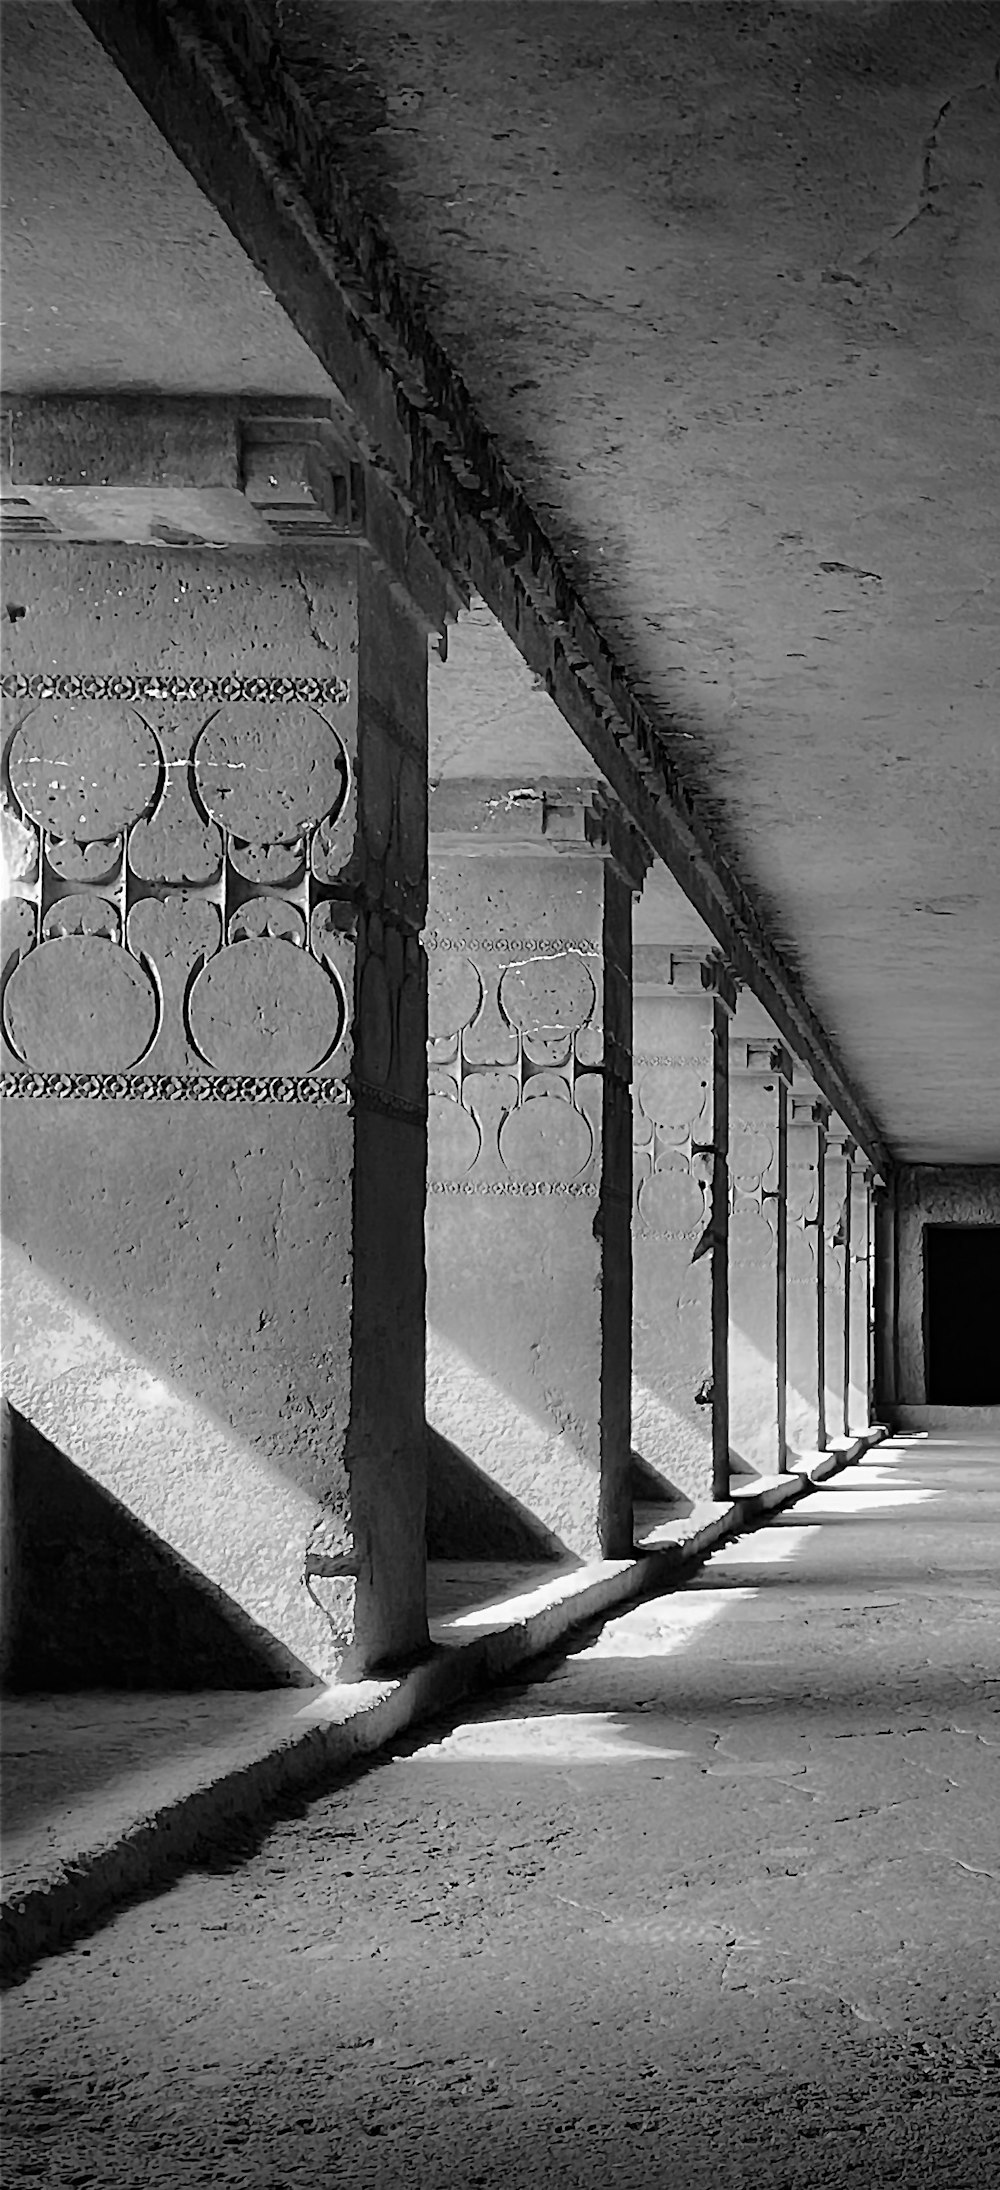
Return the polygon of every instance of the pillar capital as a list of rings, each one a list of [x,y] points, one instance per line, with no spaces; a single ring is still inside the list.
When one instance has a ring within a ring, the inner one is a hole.
[[[794,1125],[813,1125],[822,1129],[825,1135],[831,1116],[830,1105],[821,1097],[799,1091],[794,1085],[790,1103],[790,1123]]]
[[[439,782],[430,793],[429,828],[440,850],[459,849],[466,855],[571,855],[587,851],[611,861],[631,890],[639,890],[653,855],[620,807],[589,782],[545,778],[528,786],[502,779],[456,778]]]
[[[314,549],[353,542],[381,565],[393,589],[443,645],[446,620],[467,605],[462,581],[444,569],[381,475],[365,462],[340,417],[322,400],[70,394],[12,399],[2,414],[3,471],[0,506],[5,537],[39,542],[118,543],[155,549],[270,550],[281,544]]]
[[[765,1080],[780,1079],[788,1088],[792,1083],[793,1063],[787,1048],[777,1039],[741,1037],[730,1041],[730,1071],[743,1077]]]
[[[859,1154],[858,1145],[849,1130],[835,1114],[831,1114],[826,1130],[826,1152],[829,1157],[846,1161],[848,1165],[853,1165]]]
[[[736,1009],[737,984],[731,969],[719,954],[702,950],[696,946],[673,947],[668,944],[648,944],[635,945],[633,952],[633,983],[636,991],[665,997],[672,994],[679,999],[690,1000],[706,996],[717,999],[731,1015]]]

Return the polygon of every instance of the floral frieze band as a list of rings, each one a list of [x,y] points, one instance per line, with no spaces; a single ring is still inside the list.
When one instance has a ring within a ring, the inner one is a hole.
[[[429,1180],[428,1191],[432,1195],[467,1196],[526,1196],[533,1197],[564,1196],[574,1198],[597,1198],[600,1190],[596,1183],[537,1179],[519,1180],[511,1178],[476,1182]]]
[[[252,702],[267,704],[345,705],[350,696],[350,685],[344,678],[272,677],[187,677],[179,675],[123,675],[27,674],[4,673],[0,679],[0,691],[6,699],[116,701],[125,703],[149,700],[197,704]]]
[[[506,957],[528,957],[549,958],[572,954],[600,957],[602,945],[589,939],[525,939],[501,935],[490,937],[453,937],[429,930],[423,938],[427,952],[438,951],[469,953],[499,953]]]
[[[0,1074],[0,1095],[7,1100],[113,1101],[260,1104],[276,1102],[354,1110],[358,1106],[418,1125],[426,1123],[426,1106],[390,1091],[352,1080],[293,1076],[103,1074],[6,1071]]]
[[[281,1102],[351,1107],[353,1093],[344,1080],[295,1077],[267,1077],[232,1075],[143,1075],[22,1072],[4,1072],[0,1077],[0,1091],[5,1099],[37,1099],[130,1101],[251,1103]]]

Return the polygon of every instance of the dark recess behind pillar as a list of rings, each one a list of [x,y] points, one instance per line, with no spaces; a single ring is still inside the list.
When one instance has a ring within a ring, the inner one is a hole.
[[[927,1225],[924,1236],[925,1330],[927,1397],[930,1404],[989,1405],[1000,1403],[1000,1226]]]
[[[9,1534],[11,1604],[3,1685],[12,1691],[263,1689],[310,1680],[243,1613],[53,1445],[35,1425],[11,1408],[12,1437],[5,1527]]]

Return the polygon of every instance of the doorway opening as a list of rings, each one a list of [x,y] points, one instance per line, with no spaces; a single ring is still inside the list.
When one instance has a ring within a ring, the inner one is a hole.
[[[924,1322],[927,1399],[929,1404],[1000,1405],[1000,1225],[935,1225],[924,1228],[925,1317]]]

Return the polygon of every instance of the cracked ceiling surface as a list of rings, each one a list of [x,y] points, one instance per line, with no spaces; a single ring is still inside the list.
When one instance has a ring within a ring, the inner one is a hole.
[[[994,5],[839,4],[530,4],[339,5],[283,0],[276,14],[284,57],[328,127],[331,152],[390,235],[436,333],[702,807],[897,1156],[942,1163],[1000,1160],[1000,811],[997,330],[1000,316],[1000,8]],[[7,151],[17,208],[9,217],[8,379],[26,392],[61,386],[321,392],[326,376],[75,17],[30,4],[13,12],[64,88]],[[521,774],[531,751],[531,709],[508,717],[489,703],[493,775]],[[468,694],[442,713],[456,767]]]

